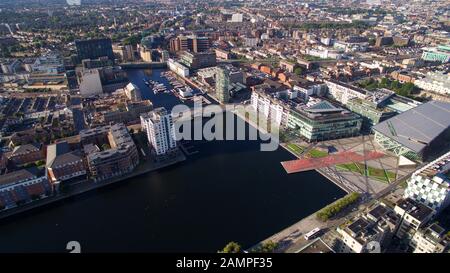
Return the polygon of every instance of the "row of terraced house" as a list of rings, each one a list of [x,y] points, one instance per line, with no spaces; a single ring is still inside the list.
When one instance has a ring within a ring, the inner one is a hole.
[[[79,142],[72,143],[61,141],[45,146],[41,144],[26,144],[14,148],[12,152],[3,155],[4,174],[0,176],[0,210],[12,208],[58,193],[62,188],[76,182],[85,181],[96,183],[132,172],[140,162],[136,146],[125,125],[120,123],[80,131]]]

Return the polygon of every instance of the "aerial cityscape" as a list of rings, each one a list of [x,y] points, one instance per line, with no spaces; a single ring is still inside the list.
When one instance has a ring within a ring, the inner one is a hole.
[[[102,253],[106,252],[157,253],[331,253],[450,253],[450,6],[448,0],[29,0],[0,0],[0,253]],[[259,267],[271,267],[273,262],[267,257]],[[178,267],[196,267],[183,259]],[[212,265],[205,261],[196,266],[207,268]]]

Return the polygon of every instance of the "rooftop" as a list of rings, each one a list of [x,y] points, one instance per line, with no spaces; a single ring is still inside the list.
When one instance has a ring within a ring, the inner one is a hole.
[[[450,151],[428,164],[414,173],[414,175],[418,175],[419,174],[423,176],[432,177],[433,177],[439,174],[445,174],[449,172],[450,170]]]
[[[423,204],[409,198],[405,199],[403,199],[398,202],[397,206],[404,210],[404,211],[413,217],[421,222],[425,221],[430,215],[434,214],[434,210]]]
[[[11,155],[11,156],[15,156],[25,154],[32,152],[35,152],[40,150],[41,144],[37,143],[32,143],[34,144],[26,144],[15,147]]]
[[[17,171],[4,174],[0,176],[0,186],[5,186],[33,179],[37,177],[37,175],[35,169],[22,169]]]
[[[436,138],[442,133],[450,127],[450,103],[438,101],[430,101],[391,118],[374,126],[372,129],[392,139],[413,151],[419,153],[426,147]]]

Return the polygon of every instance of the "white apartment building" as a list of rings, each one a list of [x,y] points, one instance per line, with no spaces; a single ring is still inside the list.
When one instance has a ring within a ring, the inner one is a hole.
[[[306,101],[308,101],[310,96],[315,95],[321,96],[326,94],[327,87],[325,84],[321,83],[313,83],[315,84],[310,84],[298,86],[296,84],[293,88],[293,91],[297,92],[298,96],[299,97]]]
[[[338,60],[343,58],[344,54],[341,53],[335,50],[322,49],[318,49],[313,48],[309,49],[306,49],[306,54],[324,59],[330,58],[331,59],[336,59]]]
[[[435,223],[434,223],[424,229],[419,229],[414,235],[409,245],[414,249],[413,253],[442,253],[446,251],[450,245],[446,237],[445,229]]]
[[[258,91],[253,91],[251,97],[251,104],[254,110],[258,113],[262,114],[267,120],[265,121],[269,122],[269,121],[273,122],[278,126],[285,126],[287,123],[289,115],[289,110],[283,107],[282,102],[277,100],[276,98],[262,92]]]
[[[140,116],[142,129],[146,132],[148,140],[152,147],[156,155],[163,155],[177,147],[176,146],[176,141],[175,128],[173,123],[172,116],[167,111],[164,107],[159,107],[148,113],[142,115]]]
[[[329,96],[345,105],[351,98],[356,98],[365,99],[368,95],[368,91],[345,83],[333,80],[325,80],[326,85],[328,86],[328,90]]]
[[[243,22],[243,14],[241,13],[234,13],[233,15],[232,13],[231,22]]]
[[[450,96],[450,74],[444,74],[441,72],[429,72],[424,78],[418,79],[414,81],[414,85],[418,87],[427,91],[430,91],[435,92],[441,94],[449,94]]]
[[[435,214],[434,210],[412,199],[408,198],[407,199],[403,199],[398,202],[393,210],[401,217],[401,222],[397,230],[396,235],[399,238],[411,239],[418,229],[422,227],[430,221]]]
[[[450,203],[450,179],[446,176],[450,170],[450,152],[449,152],[442,156],[415,172],[408,181],[408,186],[405,191],[404,196],[406,198],[410,198],[424,204],[433,209],[438,213],[447,207]]]
[[[124,89],[125,94],[129,100],[130,99],[132,101],[140,101],[142,100],[142,96],[141,91],[139,88],[139,87],[132,83],[129,83]]]
[[[185,66],[174,60],[170,58],[169,58],[167,62],[169,69],[178,75],[182,77],[186,77],[189,76],[189,69]]]
[[[338,252],[345,253],[356,253],[381,252],[384,250],[385,246],[389,244],[392,237],[399,222],[398,216],[389,208],[383,204],[378,204],[369,211],[368,213],[353,220],[350,224],[338,227],[337,230],[341,237],[342,243]]]

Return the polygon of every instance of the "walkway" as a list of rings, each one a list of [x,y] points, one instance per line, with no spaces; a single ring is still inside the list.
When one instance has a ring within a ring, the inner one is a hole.
[[[280,162],[288,174],[293,173],[306,171],[318,169],[333,166],[338,164],[342,164],[369,160],[376,159],[383,157],[384,153],[376,151],[365,151],[363,155],[361,155],[351,151],[342,152],[323,157],[317,158],[306,158],[288,161]]]

